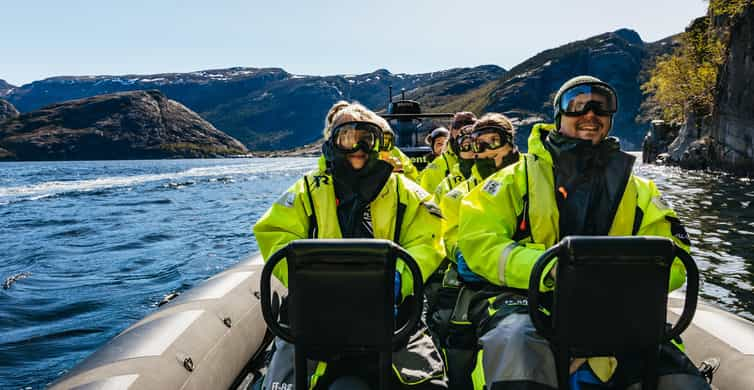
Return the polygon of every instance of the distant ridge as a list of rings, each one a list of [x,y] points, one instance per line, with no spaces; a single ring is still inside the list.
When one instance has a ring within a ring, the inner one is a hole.
[[[323,117],[330,105],[339,99],[356,100],[377,111],[385,107],[388,87],[392,85],[395,96],[404,88],[407,97],[421,102],[425,110],[448,111],[470,110],[479,114],[491,111],[502,112],[513,118],[519,127],[517,143],[523,147],[530,127],[533,123],[552,120],[552,95],[564,81],[576,75],[589,74],[599,77],[615,86],[619,93],[620,110],[615,119],[613,134],[621,138],[624,148],[637,151],[654,111],[647,104],[639,86],[646,80],[648,67],[660,56],[671,52],[676,43],[676,36],[646,44],[637,32],[629,29],[619,29],[541,52],[508,71],[495,65],[484,65],[471,68],[459,68],[420,74],[394,74],[385,69],[358,75],[313,76],[291,74],[280,68],[255,68],[239,67],[183,73],[168,73],[149,75],[54,77],[13,88],[5,97],[23,113],[54,103],[115,92],[151,89],[157,89],[171,99],[180,102],[252,150],[273,150],[290,149],[316,142],[320,138]]]
[[[268,150],[291,148],[316,141],[321,135],[321,128],[325,113],[331,104],[340,99],[356,100],[374,109],[383,109],[387,100],[388,86],[393,86],[396,95],[400,90],[444,84],[442,99],[446,99],[498,78],[506,72],[495,64],[473,68],[459,68],[421,74],[394,74],[384,69],[365,74],[354,75],[312,76],[291,74],[279,68],[233,68],[181,73],[170,73],[150,75],[54,77],[24,85],[14,89],[7,99],[22,112],[28,112],[52,103],[122,91],[157,89],[172,99],[180,102],[251,148]]]
[[[553,120],[552,98],[555,91],[567,80],[575,76],[586,74],[593,75],[611,84],[618,90],[620,111],[616,116],[612,134],[621,138],[623,147],[632,150],[638,150],[650,119],[641,116],[641,106],[645,98],[640,88],[641,83],[645,80],[647,67],[660,55],[670,53],[675,44],[673,36],[654,43],[644,43],[637,32],[627,29],[621,29],[544,51],[516,66],[500,78],[437,107],[437,109],[445,111],[471,110],[479,113],[488,111],[501,112],[515,119],[520,128],[517,144],[525,148],[530,126],[534,123]]]

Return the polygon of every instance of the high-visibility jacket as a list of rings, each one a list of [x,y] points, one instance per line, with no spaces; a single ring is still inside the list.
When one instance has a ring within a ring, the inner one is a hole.
[[[458,156],[450,150],[447,150],[441,155],[433,160],[423,171],[420,184],[426,191],[433,192],[444,178],[450,174],[452,169],[459,161]]]
[[[459,164],[456,164],[451,167],[450,172],[437,186],[434,190],[434,199],[435,203],[439,205],[441,201],[443,196],[457,186],[467,179],[461,172]],[[476,166],[472,166],[472,170],[474,170]]]
[[[552,155],[546,150],[542,139],[549,128],[542,125],[534,125],[528,141],[530,153],[517,163],[508,166],[489,177],[483,184],[476,187],[463,198],[459,211],[458,245],[472,271],[494,284],[523,289],[528,289],[530,273],[536,261],[544,251],[559,241],[559,213],[555,194]],[[688,251],[689,241],[674,211],[664,203],[658,190],[653,182],[630,174],[608,234],[616,236],[644,235],[670,237],[681,247]],[[685,270],[680,260],[676,259],[671,268],[669,286],[671,290],[680,287],[685,280]]]
[[[449,191],[445,192],[443,187],[449,184],[454,175],[447,176],[439,186],[435,194],[435,199],[439,199],[440,208],[443,212],[442,231],[443,240],[446,251],[446,257],[455,263],[456,259],[455,254],[456,250],[458,227],[458,215],[461,199],[464,196],[480,183],[483,181],[483,180],[477,169],[476,164],[472,168],[472,175],[467,179],[461,181]]]
[[[407,250],[417,262],[425,280],[436,270],[444,256],[440,235],[441,227],[441,214],[439,209],[431,200],[431,195],[412,181],[399,174],[392,174],[378,195],[370,204],[374,238],[392,240]],[[319,168],[301,178],[279,197],[254,226],[254,233],[264,260],[293,240],[309,238],[342,238],[337,215],[337,204],[332,176],[325,172],[324,159],[320,159]],[[396,266],[402,277],[401,287],[403,296],[409,296],[413,290],[410,271],[400,259]],[[287,287],[287,265],[284,260],[274,269],[274,275]]]
[[[408,178],[415,182],[419,181],[419,172],[412,162],[410,158],[397,147],[393,147],[390,151],[391,156],[398,158],[402,166],[403,170],[403,174]]]

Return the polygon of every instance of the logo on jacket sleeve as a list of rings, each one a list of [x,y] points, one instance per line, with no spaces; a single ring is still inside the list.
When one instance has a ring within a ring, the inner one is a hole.
[[[651,201],[657,209],[661,210],[666,210],[671,209],[670,205],[660,196],[655,196],[651,198]]]
[[[430,194],[429,192],[428,192],[423,188],[411,180],[407,179],[402,181],[406,189],[415,193],[420,199],[424,199],[431,195]]]
[[[447,198],[454,199],[459,199],[462,195],[462,191],[458,189],[453,189],[445,195]]]
[[[441,218],[443,218],[442,212],[440,208],[432,201],[427,201],[422,203],[431,215]]]
[[[498,193],[500,189],[501,185],[501,183],[494,180],[489,180],[483,185],[483,190],[492,196],[496,196]]]
[[[284,207],[291,208],[293,207],[295,199],[295,194],[291,192],[285,191],[287,192],[282,193],[279,197],[275,202],[275,203]]]

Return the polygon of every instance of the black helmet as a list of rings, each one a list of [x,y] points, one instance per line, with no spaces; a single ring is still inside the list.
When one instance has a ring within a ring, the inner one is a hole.
[[[449,131],[444,127],[439,127],[435,129],[425,138],[425,143],[429,145],[431,147],[433,146],[436,139],[440,137],[449,137]]]

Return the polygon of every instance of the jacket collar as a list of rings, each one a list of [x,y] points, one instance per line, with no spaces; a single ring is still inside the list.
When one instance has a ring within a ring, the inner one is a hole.
[[[528,139],[528,154],[534,155],[538,158],[546,161],[552,165],[553,161],[552,157],[549,151],[546,149],[543,141],[549,132],[555,130],[555,124],[550,124],[540,123],[533,126]]]

